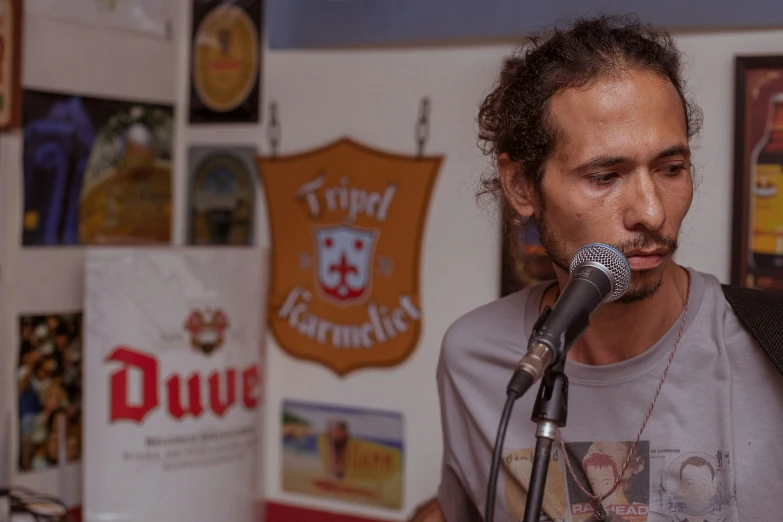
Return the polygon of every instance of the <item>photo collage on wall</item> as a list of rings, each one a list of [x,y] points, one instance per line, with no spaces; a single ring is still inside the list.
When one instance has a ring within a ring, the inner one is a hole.
[[[69,93],[24,89],[20,110],[24,135],[24,207],[22,231],[22,246],[133,245],[170,244],[172,237],[172,154],[174,123],[174,106],[134,100],[120,100]],[[262,0],[217,1],[194,1],[190,123],[259,122],[261,46]],[[191,150],[187,243],[192,244],[252,245],[255,191],[258,176],[254,149],[243,146],[207,150],[204,145]]]
[[[0,36],[8,45],[0,56],[0,72],[12,80],[0,86],[0,128],[19,127],[22,133],[22,204],[19,240],[23,248],[114,246],[171,246],[174,238],[174,154],[175,124],[174,103],[49,88],[20,89],[18,80],[20,28],[8,6],[21,6],[21,1],[0,2]],[[20,473],[33,474],[75,463],[82,465],[82,379],[81,314],[44,313],[19,318],[19,344],[12,357],[19,406],[9,420],[20,427],[8,462]],[[218,1],[193,1],[192,103],[184,108],[193,124],[260,122],[262,0]],[[254,244],[256,204],[259,174],[255,143],[223,144],[187,144],[185,179],[185,245],[247,246]],[[153,38],[169,38],[172,2],[142,10],[111,6],[99,17],[90,2],[78,0],[72,13],[59,10],[45,12],[44,2],[35,0],[30,8],[53,24],[79,19],[88,25],[111,27],[114,31],[132,31]]]

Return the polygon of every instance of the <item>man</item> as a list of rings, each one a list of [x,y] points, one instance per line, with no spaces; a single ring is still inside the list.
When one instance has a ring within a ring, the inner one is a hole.
[[[711,503],[717,490],[715,482],[715,470],[711,463],[702,456],[690,456],[679,467],[679,477],[678,492],[682,498],[683,510],[672,513],[677,522],[710,522],[717,520],[710,515],[713,507]]]
[[[783,446],[776,441],[783,428],[783,379],[728,305],[716,277],[679,266],[673,261],[682,223],[692,203],[694,186],[690,141],[700,129],[699,109],[686,99],[680,55],[671,37],[630,18],[598,17],[531,39],[518,55],[508,60],[479,113],[480,135],[498,170],[484,185],[524,221],[533,217],[539,224],[542,243],[554,264],[557,280],[532,286],[467,313],[448,328],[437,372],[445,449],[437,503],[446,522],[472,522],[483,518],[492,452],[509,377],[524,352],[533,325],[545,306],[553,306],[568,280],[568,267],[574,253],[585,244],[603,242],[625,254],[632,271],[631,285],[620,300],[602,305],[592,317],[589,328],[568,353],[565,371],[570,383],[568,421],[554,446],[543,506],[565,506],[542,514],[542,520],[588,520],[628,515],[630,507],[617,514],[608,502],[635,463],[628,458],[610,486],[596,494],[580,465],[577,449],[594,443],[623,442],[633,456],[642,447],[648,452],[634,479],[646,486],[628,505],[648,520],[671,520],[680,507],[668,499],[677,497],[676,482],[665,479],[678,455],[689,453],[728,455],[723,467],[714,471],[720,477],[715,514],[723,521],[779,519],[783,498],[769,492],[783,482]],[[506,435],[493,521],[506,522],[521,517],[508,506],[523,505],[530,474],[515,472],[508,463],[535,448],[535,424],[529,419],[537,389],[532,389],[516,403]],[[582,507],[579,496],[590,498],[587,514]],[[562,484],[572,480],[581,495]]]

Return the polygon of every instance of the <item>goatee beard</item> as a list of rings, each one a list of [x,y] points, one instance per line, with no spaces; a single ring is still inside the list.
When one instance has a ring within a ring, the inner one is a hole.
[[[672,255],[678,250],[678,238],[665,236],[656,232],[646,231],[640,233],[630,240],[620,243],[606,243],[625,255],[629,250],[662,248],[666,250],[668,255]],[[544,218],[543,211],[536,218],[539,230],[540,242],[554,264],[569,274],[570,265],[573,254],[567,253],[564,246],[555,239],[552,231]],[[653,270],[641,270],[633,273],[631,285],[623,296],[614,302],[621,304],[630,304],[639,302],[653,297],[662,286],[663,274],[653,283],[645,281],[647,277]],[[634,284],[634,279],[642,283],[639,285]]]

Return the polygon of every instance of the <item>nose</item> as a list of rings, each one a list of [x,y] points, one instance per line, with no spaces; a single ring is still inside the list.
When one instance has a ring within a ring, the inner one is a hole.
[[[626,229],[631,230],[642,228],[652,231],[660,230],[666,219],[665,209],[661,195],[652,173],[647,170],[643,170],[633,174],[626,184],[624,222]]]

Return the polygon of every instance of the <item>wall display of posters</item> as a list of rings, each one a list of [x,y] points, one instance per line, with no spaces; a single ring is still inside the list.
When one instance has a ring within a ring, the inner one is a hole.
[[[259,167],[270,216],[272,256],[269,320],[270,328],[282,349],[293,357],[318,362],[341,376],[362,368],[395,366],[405,360],[417,346],[422,324],[422,311],[419,292],[420,257],[427,211],[433,186],[443,158],[398,155],[368,147],[344,137],[324,147],[299,154],[259,158]]]
[[[189,150],[188,217],[187,240],[189,244],[200,245],[249,245],[253,242],[255,207],[255,193],[258,176],[255,147],[243,146],[229,147],[191,146]]]
[[[17,462],[18,469],[20,473],[34,472],[57,467],[63,460],[69,463],[81,461],[82,451],[82,367],[82,318],[80,313],[67,314],[22,315],[19,322],[19,357],[17,375],[19,436]]]
[[[262,0],[193,0],[190,107],[189,118],[190,123],[241,122],[258,122],[260,117],[260,88],[261,54]]]
[[[21,35],[23,26],[22,19],[23,4],[22,0],[0,0],[0,128],[18,127],[21,122],[21,106],[22,102],[21,81],[22,40]]]
[[[24,90],[24,211],[22,241],[25,246],[96,244],[134,244],[169,243],[171,234],[173,110],[171,106],[112,100],[64,94]]]
[[[783,293],[783,56],[736,57],[735,119],[734,218],[732,249],[732,284]]]
[[[179,248],[96,248],[87,250],[85,277],[85,392],[84,513],[86,522],[114,519],[143,521],[166,520],[226,520],[246,522],[257,521],[258,450],[263,429],[261,413],[263,324],[257,320],[264,311],[264,260],[259,249],[204,248],[193,249]]]
[[[172,9],[174,0],[24,0],[26,12],[31,15],[48,17],[79,24],[109,29],[118,29],[144,33],[167,38],[170,34],[173,15]]]
[[[535,218],[531,218],[524,224],[516,225],[511,222],[510,210],[502,221],[501,289],[501,297],[509,294],[536,283],[547,280],[552,280],[556,277],[553,265],[549,256],[541,244],[538,224]]]
[[[328,498],[341,501],[397,509],[402,509],[404,485],[403,420],[401,413],[295,401],[284,401],[282,416],[282,489],[288,492]]]

